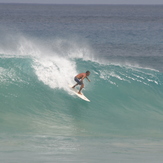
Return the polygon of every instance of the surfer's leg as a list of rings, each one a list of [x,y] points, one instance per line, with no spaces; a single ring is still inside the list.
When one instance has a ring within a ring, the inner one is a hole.
[[[77,85],[81,85],[82,84],[80,80],[79,79],[75,77],[74,80],[78,83],[76,84],[71,88],[75,88]]]
[[[72,88],[75,88],[78,84],[79,83],[75,84]]]
[[[82,94],[81,91],[84,87],[84,84],[82,84],[80,88],[78,93],[81,94]]]

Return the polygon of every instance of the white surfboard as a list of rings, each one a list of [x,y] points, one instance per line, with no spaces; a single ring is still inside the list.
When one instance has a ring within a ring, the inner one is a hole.
[[[73,92],[74,93],[79,97],[84,100],[90,102],[90,101],[82,92],[82,95],[77,92],[80,91],[75,88],[72,88],[72,86],[69,86],[70,88]]]

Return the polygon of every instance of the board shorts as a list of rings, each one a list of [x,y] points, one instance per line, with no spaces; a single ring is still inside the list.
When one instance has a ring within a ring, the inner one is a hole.
[[[75,77],[74,80],[80,85],[84,84],[82,83],[84,82],[80,81],[81,80]]]

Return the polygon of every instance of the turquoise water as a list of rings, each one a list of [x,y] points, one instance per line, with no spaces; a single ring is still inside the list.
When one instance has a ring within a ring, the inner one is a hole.
[[[0,143],[0,161],[5,163],[34,162],[109,162],[120,162],[124,163],[135,162],[156,162],[161,163],[163,159],[162,154],[163,150],[162,146],[163,130],[162,124],[163,120],[163,87],[162,83],[163,79],[162,66],[163,60],[162,52],[161,23],[159,19],[161,16],[159,6],[132,6],[133,10],[129,10],[128,6],[58,6],[39,5],[37,11],[33,5],[14,5],[0,5],[2,9],[3,18],[0,19],[3,24],[0,31],[2,38],[0,48]],[[85,81],[84,94],[91,100],[90,104],[73,95],[68,86],[76,84],[73,79],[76,74],[87,70],[91,71],[90,82]],[[153,19],[149,17],[151,9],[157,11],[153,16],[158,18],[152,23]],[[95,16],[94,10],[98,8],[98,14]],[[143,22],[140,18],[146,10],[146,15],[142,16]],[[138,36],[138,34],[142,33],[142,29],[146,31],[143,34]],[[12,14],[6,14],[9,8]],[[142,43],[144,36],[148,39]],[[134,13],[133,17],[129,17],[131,12]],[[151,32],[155,32],[155,38]],[[138,9],[140,14],[135,13]],[[52,18],[55,23],[53,27]],[[24,10],[24,15],[20,14]],[[58,13],[58,17],[53,14]],[[31,15],[36,15],[32,19]],[[153,27],[148,29],[148,25]],[[62,34],[58,31],[63,30]],[[119,38],[116,36],[119,32]],[[50,11],[45,14],[46,10]],[[25,25],[24,22],[30,23]],[[132,22],[133,24],[126,26]]]
[[[129,66],[128,65],[102,64],[95,61],[78,59],[70,57],[59,58],[55,56],[46,57],[40,59],[40,57],[36,58],[29,57],[11,56],[5,57],[1,56],[0,65],[1,63],[1,100],[3,101],[1,105],[1,125],[4,131],[14,132],[15,131],[23,132],[34,131],[39,132],[40,129],[54,133],[61,127],[64,131],[68,129],[67,134],[77,129],[78,130],[77,135],[83,134],[90,135],[95,134],[99,135],[124,136],[149,136],[147,135],[159,137],[162,135],[162,100],[162,74],[155,70]],[[86,66],[91,72],[91,83],[85,82],[85,87],[84,94],[92,101],[89,104],[75,96],[69,90],[68,84],[74,85],[73,76],[74,75]],[[80,120],[80,114],[77,114],[78,111],[85,115]],[[75,122],[75,126],[73,126],[72,120],[73,118],[80,122]],[[55,130],[51,131],[51,126]],[[69,73],[73,71],[75,72],[73,74]],[[79,65],[77,69],[75,65]],[[60,58],[62,62],[58,61]],[[64,68],[62,64],[66,65]],[[63,132],[59,130],[58,133]]]

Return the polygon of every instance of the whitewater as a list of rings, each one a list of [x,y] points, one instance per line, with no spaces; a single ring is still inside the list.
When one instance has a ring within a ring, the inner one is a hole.
[[[0,27],[1,40],[0,41],[0,132],[0,161],[5,163],[58,162],[117,162],[132,163],[136,162],[161,163],[163,159],[162,155],[163,149],[163,129],[162,125],[163,119],[163,103],[162,99],[163,95],[163,70],[162,65],[163,61],[162,50],[161,29],[160,12],[162,8],[155,6],[130,6],[134,10],[130,10],[127,6],[111,6],[53,5],[25,5],[1,4],[1,12],[3,16],[0,21],[4,23]],[[75,85],[74,76],[88,70],[91,72],[90,78],[91,82],[84,81],[85,85],[83,92],[90,99],[90,103],[84,101],[73,94],[69,88],[69,85]],[[157,18],[156,22],[152,24],[151,16],[151,10],[157,11],[152,17]],[[98,8],[98,13],[94,13]],[[146,39],[146,43],[141,41]],[[134,16],[130,17],[131,12]],[[145,11],[146,15],[142,17]],[[30,24],[23,24],[27,22]]]

